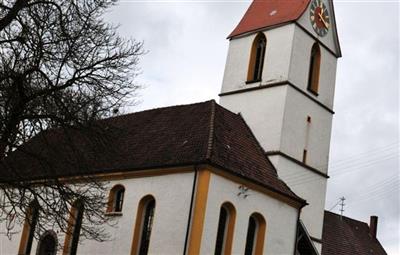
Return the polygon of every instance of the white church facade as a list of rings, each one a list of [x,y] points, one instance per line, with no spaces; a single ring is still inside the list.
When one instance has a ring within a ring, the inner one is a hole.
[[[60,233],[57,229],[50,229],[37,240],[33,238],[34,224],[21,224],[11,239],[0,235],[0,254],[61,254],[65,255],[84,254],[124,254],[139,255],[212,254],[277,255],[386,254],[376,237],[377,218],[372,218],[370,225],[344,217],[340,218],[324,210],[328,173],[328,166],[337,60],[341,55],[332,0],[261,1],[255,0],[229,37],[230,42],[219,104],[213,101],[155,109],[111,118],[104,121],[108,127],[120,130],[118,139],[113,142],[114,151],[101,156],[89,173],[109,183],[109,204],[103,213],[117,221],[116,226],[108,228],[112,240],[104,242],[79,240],[79,229],[85,207],[76,204],[71,210],[74,219],[70,221],[71,234]],[[54,155],[46,155],[60,168],[59,173],[67,171],[65,165],[59,165],[62,149],[54,146]],[[347,246],[339,247],[346,236],[340,231],[353,231],[354,225],[359,230]],[[11,158],[23,169],[37,165]],[[34,209],[27,217],[31,222],[35,215]],[[29,172],[38,172],[37,178],[41,177],[39,168]]]

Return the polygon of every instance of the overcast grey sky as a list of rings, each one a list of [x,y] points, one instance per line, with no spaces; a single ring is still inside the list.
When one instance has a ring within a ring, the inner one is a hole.
[[[399,72],[399,1],[353,1],[336,0],[335,4],[336,18],[343,55],[338,64],[335,103],[335,112],[332,135],[328,189],[326,208],[331,209],[342,195],[346,198],[345,215],[368,223],[370,215],[379,215],[378,237],[389,254],[399,254],[400,231],[399,176]],[[251,1],[154,1],[148,0],[142,1],[127,0],[119,2],[108,15],[108,19],[120,26],[121,35],[144,41],[148,53],[141,60],[142,75],[137,80],[146,87],[141,93],[141,104],[129,110],[132,111],[216,99],[220,90],[228,46],[227,36],[237,24],[249,5]],[[338,212],[338,206],[331,211]],[[313,180],[300,180],[306,183]]]

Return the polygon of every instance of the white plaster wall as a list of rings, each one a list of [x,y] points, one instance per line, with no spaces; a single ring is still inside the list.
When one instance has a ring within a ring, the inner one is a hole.
[[[293,49],[290,66],[289,80],[296,86],[332,110],[333,108],[334,95],[336,78],[337,58],[328,51],[324,47],[320,47],[321,55],[319,85],[318,96],[316,96],[307,90],[309,73],[311,49],[315,41],[312,37],[307,34],[296,25],[294,36],[294,40]]]
[[[224,76],[221,91],[223,93],[244,89],[257,87],[263,85],[289,80],[295,85],[331,109],[333,108],[337,63],[337,59],[333,54],[323,47],[320,47],[321,51],[321,58],[319,88],[319,95],[316,96],[307,90],[310,56],[312,47],[316,40],[302,30],[298,25],[292,24],[287,25],[264,31],[267,39],[267,46],[263,71],[262,80],[256,83],[246,84],[250,53],[253,41],[257,34],[252,34],[244,37],[236,38],[230,41]]]
[[[11,240],[5,235],[5,231],[6,227],[5,222],[1,222],[0,225],[0,254],[5,255],[13,255],[18,254],[19,244],[22,228],[23,224],[17,224],[13,230],[13,232],[17,232],[11,236]]]
[[[18,254],[21,236],[24,224],[25,221],[23,219],[19,219],[17,218],[12,225],[14,226],[11,230],[11,234],[10,239],[6,234],[6,222],[2,221],[0,221],[0,254],[3,255],[13,255]],[[32,245],[31,254],[36,254],[36,251],[37,243],[35,240]],[[0,192],[0,197],[3,198],[3,194],[4,193]],[[19,221],[22,220],[22,222]]]
[[[116,227],[107,227],[113,241],[100,242],[85,240],[78,247],[78,254],[92,255],[107,255],[111,254],[116,255],[125,255],[130,253],[133,236],[133,230],[136,219],[136,214],[139,201],[145,196],[149,194],[154,195],[156,202],[155,214],[149,250],[149,254],[159,254],[168,255],[183,254],[191,197],[194,173],[179,173],[167,175],[147,177],[114,181],[110,182],[110,188],[116,184],[121,184],[125,186],[125,195],[122,216],[115,216],[118,220]],[[17,253],[20,240],[20,233],[13,237],[12,241],[8,241],[4,236],[0,236],[1,244],[1,254],[11,254],[15,255]],[[31,254],[35,254],[37,242],[34,241]],[[59,241],[63,244],[64,241],[61,237]]]
[[[149,250],[149,254],[183,254],[183,250],[185,239],[191,196],[194,175],[191,173],[180,173],[168,175],[138,178],[121,181],[120,183],[126,187],[123,212],[124,216],[121,217],[119,224],[119,229],[115,231],[115,241],[111,242],[105,243],[106,246],[100,245],[96,242],[87,242],[78,248],[79,254],[129,254],[133,236],[133,227],[136,220],[137,207],[140,199],[149,194],[155,197],[156,203],[155,213]]]
[[[308,149],[307,164],[320,170],[326,174],[329,155],[329,149],[331,132],[332,114],[289,86],[279,86],[270,88],[257,90],[236,94],[222,96],[219,103],[226,108],[236,113],[241,113],[247,123],[264,149],[267,151],[279,150],[301,161],[304,148]],[[307,116],[311,116],[311,124],[307,124]]]
[[[325,36],[322,37],[317,34],[312,27],[310,20],[310,7],[311,5],[308,6],[306,10],[300,18],[299,17],[298,23],[304,28],[311,33],[327,46],[329,48],[334,52],[337,53],[337,46],[335,42],[335,33],[334,28],[335,28],[334,24],[334,20],[332,20],[333,14],[330,3],[331,5],[331,0],[323,0],[328,9],[329,15],[331,19],[331,24],[330,28],[328,32]]]
[[[239,89],[244,88],[247,77],[247,73],[249,60],[252,43],[256,35],[249,36],[240,38],[234,40],[230,40],[224,74],[221,92],[222,93],[233,91]]]
[[[301,161],[303,152],[306,146],[309,151],[308,164],[325,172],[328,159],[332,117],[330,112],[292,88],[287,86],[283,88],[272,88],[249,91],[241,93],[222,96],[220,100],[221,105],[234,112],[241,112],[247,122],[266,151],[280,150]],[[308,77],[311,48],[315,41],[312,37],[299,28],[298,25],[293,24],[265,31],[268,40],[266,58],[264,66],[263,80],[259,83],[253,84],[245,84],[248,66],[249,53],[255,34],[232,40],[230,46],[222,89],[222,93],[235,91],[247,88],[254,88],[268,83],[287,79],[293,84],[309,95],[329,108],[333,110],[337,58],[321,46],[321,57],[319,95],[315,96],[307,90]],[[307,114],[313,118],[309,138],[306,138],[306,122]],[[287,90],[287,96],[282,94]]]
[[[293,24],[288,25],[265,31],[264,32],[267,40],[267,44],[264,62],[262,78],[261,82],[249,84],[245,84],[247,77],[249,64],[250,54],[253,42],[257,34],[254,34],[239,38],[230,41],[223,82],[221,93],[233,91],[245,88],[257,87],[258,86],[288,80],[288,77],[295,25]]]
[[[262,84],[266,84],[273,83],[281,81],[286,81],[288,78],[289,66],[292,49],[293,45],[294,25],[290,24],[285,26],[279,27],[275,29],[267,30],[265,33],[267,40],[267,46],[266,50],[264,66],[263,67]]]
[[[279,177],[299,196],[306,200],[310,204],[302,209],[300,217],[305,225],[309,234],[313,237],[320,239],[322,238],[322,232],[324,211],[326,190],[327,179],[306,169],[299,165],[280,156],[271,156],[270,158],[274,165],[277,169]],[[320,245],[315,242],[315,246],[320,249]]]
[[[250,195],[246,199],[237,196],[239,184],[218,175],[212,174],[211,176],[208,197],[200,254],[214,254],[220,208],[223,203],[228,201],[234,205],[237,213],[232,248],[232,254],[244,254],[249,217],[252,213],[257,212],[263,215],[266,221],[267,226],[266,231],[266,239],[264,245],[264,254],[275,255],[289,255],[294,253],[294,249],[297,223],[298,210],[274,198],[253,190],[249,190]]]
[[[332,122],[332,114],[327,111],[291,87],[288,87],[282,131],[280,150],[302,162],[303,150],[307,148],[307,164],[319,170],[324,173],[327,173]],[[311,123],[307,123],[307,116],[311,116]]]
[[[278,150],[280,146],[286,96],[287,86],[279,86],[270,88],[257,90],[236,94],[227,95],[220,98],[220,104],[224,107],[236,113],[241,113],[244,119],[251,129],[262,146],[266,150]]]

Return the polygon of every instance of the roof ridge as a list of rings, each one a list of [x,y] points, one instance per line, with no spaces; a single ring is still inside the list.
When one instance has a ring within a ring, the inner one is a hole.
[[[137,114],[142,113],[164,109],[176,108],[190,106],[196,105],[210,103],[214,99],[200,102],[185,104],[173,105],[162,107],[157,107],[149,109],[142,110],[140,111],[130,112],[128,113],[115,116],[108,117],[103,119],[100,119],[100,121],[107,121],[113,119],[129,116]]]
[[[367,222],[362,221],[355,219],[351,218],[347,216],[342,215],[342,216],[339,214],[332,212],[328,210],[323,210],[327,213],[333,214],[334,216],[341,217],[348,219],[352,221],[358,222],[364,224],[365,224],[369,226]]]
[[[210,123],[210,127],[208,140],[208,144],[206,156],[206,160],[210,160],[211,158],[214,136],[215,120],[215,114],[216,104],[215,100],[211,100],[211,106]]]

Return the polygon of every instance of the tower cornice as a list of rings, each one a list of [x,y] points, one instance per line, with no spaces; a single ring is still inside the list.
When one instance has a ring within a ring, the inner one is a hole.
[[[283,81],[272,83],[262,85],[258,86],[244,88],[242,89],[238,89],[233,91],[225,92],[219,94],[220,97],[230,95],[248,92],[250,91],[257,90],[266,89],[281,86],[289,86],[308,98],[317,104],[325,110],[332,114],[336,113],[330,108],[313,97],[306,92],[302,90],[296,86],[291,82],[288,80],[284,80],[286,81]]]
[[[306,164],[291,156],[281,151],[268,151],[264,154],[267,156],[281,156],[303,167],[309,170],[314,173],[319,175],[327,179],[330,178],[329,175],[328,175],[313,167]]]

